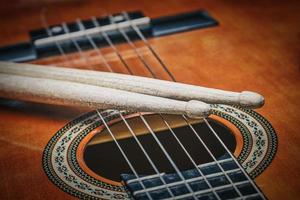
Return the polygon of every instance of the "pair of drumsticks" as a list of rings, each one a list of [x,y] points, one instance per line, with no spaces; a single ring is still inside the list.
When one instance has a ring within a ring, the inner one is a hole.
[[[261,107],[264,103],[264,98],[259,94],[247,91],[240,92],[233,92],[179,83],[143,77],[113,73],[48,66],[44,66],[29,64],[20,64],[5,62],[0,62],[0,97],[21,100],[61,105],[80,106],[85,106],[100,109],[114,109],[144,112],[154,112],[170,114],[183,114],[192,117],[207,117],[211,112],[211,108],[210,104],[225,104],[238,105],[249,108],[256,108]]]

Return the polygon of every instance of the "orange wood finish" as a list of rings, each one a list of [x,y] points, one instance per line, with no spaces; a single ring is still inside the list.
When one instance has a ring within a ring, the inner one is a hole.
[[[49,24],[59,23],[63,21],[73,21],[78,17],[84,19],[95,16],[122,11],[140,10],[150,17],[155,17],[198,9],[206,9],[220,22],[221,26],[151,39],[150,42],[167,65],[174,76],[180,82],[237,91],[248,90],[256,91],[264,95],[266,99],[266,105],[257,111],[266,117],[272,124],[277,132],[279,141],[278,151],[274,160],[264,173],[257,178],[256,182],[269,199],[300,199],[300,157],[298,153],[300,149],[300,111],[300,50],[300,1],[238,1],[226,0],[222,1],[208,0],[166,0],[162,1],[130,0],[115,0],[66,1],[58,0],[54,1],[20,0],[11,1],[3,0],[0,3],[0,46],[27,40],[28,31],[42,26],[41,21],[42,10],[44,10]],[[0,106],[0,199],[73,199],[73,197],[61,191],[49,181],[42,168],[41,161],[43,149],[53,134],[64,125],[84,111],[70,108],[50,106],[35,104],[28,104],[24,106]],[[135,74],[146,75],[144,71],[134,68]],[[158,66],[154,71],[160,75],[161,71]],[[47,60],[40,63],[51,63]]]

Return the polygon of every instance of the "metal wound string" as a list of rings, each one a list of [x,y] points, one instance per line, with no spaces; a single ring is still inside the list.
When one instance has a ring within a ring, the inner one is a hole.
[[[236,159],[217,134],[216,132],[205,118],[203,118],[206,124],[218,140],[226,151],[231,157],[234,161],[239,166],[243,173],[244,173],[251,184],[256,190],[260,195],[263,199],[264,197],[260,191],[249,176],[245,170],[241,165]],[[139,36],[144,42],[149,49],[158,60],[161,64],[164,69],[166,69],[168,70],[166,70],[168,74],[171,74],[165,64],[162,61],[148,42],[147,40],[139,29],[130,19],[127,13],[125,12],[123,12],[123,14],[130,23],[131,26],[136,32]],[[220,165],[219,164],[216,159],[197,133],[195,129],[193,127],[188,121],[186,117],[183,115],[184,118],[187,124],[190,126],[194,133],[201,142],[203,145],[211,155],[212,157],[218,165]],[[225,173],[221,166],[219,166],[223,172],[224,174],[234,187],[240,196],[242,196],[242,195],[238,189],[236,188],[235,184],[233,184],[231,180],[228,176],[226,172]],[[175,76],[170,76],[172,80],[173,79],[176,83],[176,79],[173,77]]]

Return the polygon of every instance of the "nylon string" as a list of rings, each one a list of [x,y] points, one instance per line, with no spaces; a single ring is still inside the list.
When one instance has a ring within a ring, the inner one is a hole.
[[[129,18],[127,13],[123,12],[124,17],[125,16],[126,20],[130,22],[131,27],[137,34],[142,40],[164,69],[168,74],[172,80],[176,82],[174,77],[160,58],[148,42],[147,40],[139,29]],[[125,31],[121,28],[114,21],[112,16],[109,16],[111,22],[117,26],[118,30],[122,35],[137,55],[143,64],[155,79],[156,77],[152,70],[150,66],[140,53]],[[182,148],[185,152],[185,153],[212,190],[216,197],[220,199],[213,188],[208,181],[201,171],[200,171],[195,162],[186,150],[185,148],[175,134],[173,130],[168,123],[161,114],[159,114],[163,121]],[[181,173],[174,162],[164,148],[158,139],[155,135],[154,132],[143,116],[139,112],[139,115],[146,126],[168,159],[171,163],[175,170],[182,179],[185,180]],[[138,180],[139,178],[135,170],[123,150],[120,146],[103,118],[97,109],[97,113],[107,129],[113,138],[123,156]],[[120,111],[119,113],[120,116],[140,147],[153,168],[155,169],[156,173],[160,174],[153,162],[138,140],[125,118],[122,115]],[[101,34],[115,52],[123,64],[127,69],[130,74],[132,74],[132,72],[113,43],[110,39],[108,35],[102,30]],[[94,39],[87,34],[85,36],[91,44],[93,48],[101,58],[102,61],[108,69],[109,71],[113,71],[111,67],[101,52],[99,48],[93,40]],[[222,141],[210,125],[208,121],[204,119],[207,125],[221,143],[221,144],[225,149],[233,158],[234,161],[240,166],[229,150]],[[88,59],[83,53],[81,48],[77,42],[70,37],[71,42],[73,43],[80,54],[81,58],[88,64]],[[63,50],[60,44],[56,42],[55,46],[56,45],[59,51],[64,57],[67,62],[70,63]],[[82,23],[80,19],[78,19],[77,22],[79,29],[85,31],[84,25]],[[43,23],[46,28],[49,37],[53,37],[48,27],[45,18]],[[92,20],[95,26],[101,27],[94,16]],[[69,31],[65,23],[63,23],[62,26],[67,35]],[[256,189],[256,185],[252,181],[248,175],[242,167],[245,174]],[[191,128],[195,134],[199,137],[198,135],[189,123],[185,117],[185,120]],[[185,182],[187,187],[193,194],[193,192],[189,185]],[[232,183],[230,179],[223,169],[224,175],[227,175],[228,180]],[[213,154],[211,154],[214,159],[216,163],[218,163]],[[172,192],[168,189],[171,196],[173,196]],[[152,198],[148,193],[147,195],[151,200]],[[238,194],[242,196],[238,190],[237,189]],[[207,147],[204,142],[203,144],[206,148]],[[142,180],[140,182],[143,187]],[[211,153],[209,149],[207,150]],[[162,177],[162,181],[164,181]],[[194,194],[194,198],[196,198]]]
[[[166,71],[169,75],[171,74],[170,79],[171,78],[175,83],[176,81],[175,77],[170,73],[170,72],[167,67],[163,62],[158,55],[151,46],[144,35],[143,34],[139,29],[130,19],[127,12],[122,12],[127,21],[129,21],[131,27],[145,44],[152,53],[157,59],[161,65]],[[240,168],[251,184],[256,190],[258,194],[260,194],[261,197],[265,199],[264,195],[261,192],[259,188],[255,185],[253,181],[245,170],[237,160],[231,152],[223,142],[216,132],[212,127],[206,118],[203,118],[203,119],[205,123],[220,143],[222,146]],[[217,164],[219,165],[219,163],[218,162],[209,149],[205,144],[191,124],[188,122],[187,118],[183,115],[182,115],[187,124],[190,126],[194,133],[201,142],[214,159]],[[240,192],[232,182],[231,180],[228,176],[226,172],[219,166],[229,180],[233,185],[240,196],[242,197],[242,195]]]
[[[117,140],[114,136],[112,132],[107,124],[105,120],[102,116],[98,109],[96,110],[97,114],[105,126],[108,131],[110,135],[113,139],[119,150],[127,163],[129,167],[144,190],[146,189],[145,185],[144,184],[140,179],[137,173],[127,156],[124,151],[121,147]],[[71,40],[71,41],[75,46],[77,50],[80,54],[82,60],[83,59],[86,63],[88,60],[89,59],[85,57],[80,47],[76,41],[75,40]],[[59,43],[56,43],[56,45],[62,55],[66,55],[62,47]],[[49,37],[53,37],[49,29],[47,25],[46,27],[44,27],[48,29],[47,33]],[[147,191],[146,193],[147,197],[151,200],[153,200],[153,199],[149,193]],[[42,20],[44,21],[43,25],[47,24],[46,22],[46,18],[43,16]],[[65,57],[69,65],[71,62],[70,60],[67,56]],[[68,32],[68,29],[65,25],[64,30]],[[61,25],[64,26],[65,22]]]

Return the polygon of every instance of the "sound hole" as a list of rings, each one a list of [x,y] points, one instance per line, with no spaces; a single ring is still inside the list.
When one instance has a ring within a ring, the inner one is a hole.
[[[120,181],[120,174],[125,173],[133,173],[106,129],[96,134],[86,146],[84,154],[84,159],[87,166],[98,175],[116,181]],[[122,120],[111,125],[110,129],[117,139],[121,147],[132,164],[138,174],[143,175],[155,174],[155,172],[129,131],[125,123]],[[156,114],[150,115],[143,115],[168,153],[180,170],[192,169],[194,166],[172,134],[160,116]],[[171,115],[164,115],[164,118],[169,124],[178,138],[182,143],[193,159],[197,164],[201,164],[213,161],[209,154],[196,136],[181,116]],[[174,172],[174,169],[150,133],[140,117],[132,117],[127,119],[128,123],[155,165],[159,171],[169,173]],[[225,151],[204,122],[199,120],[189,120],[189,121],[215,157],[219,157],[225,154]],[[210,118],[209,122],[229,149],[233,152],[236,146],[235,137],[228,128]]]

